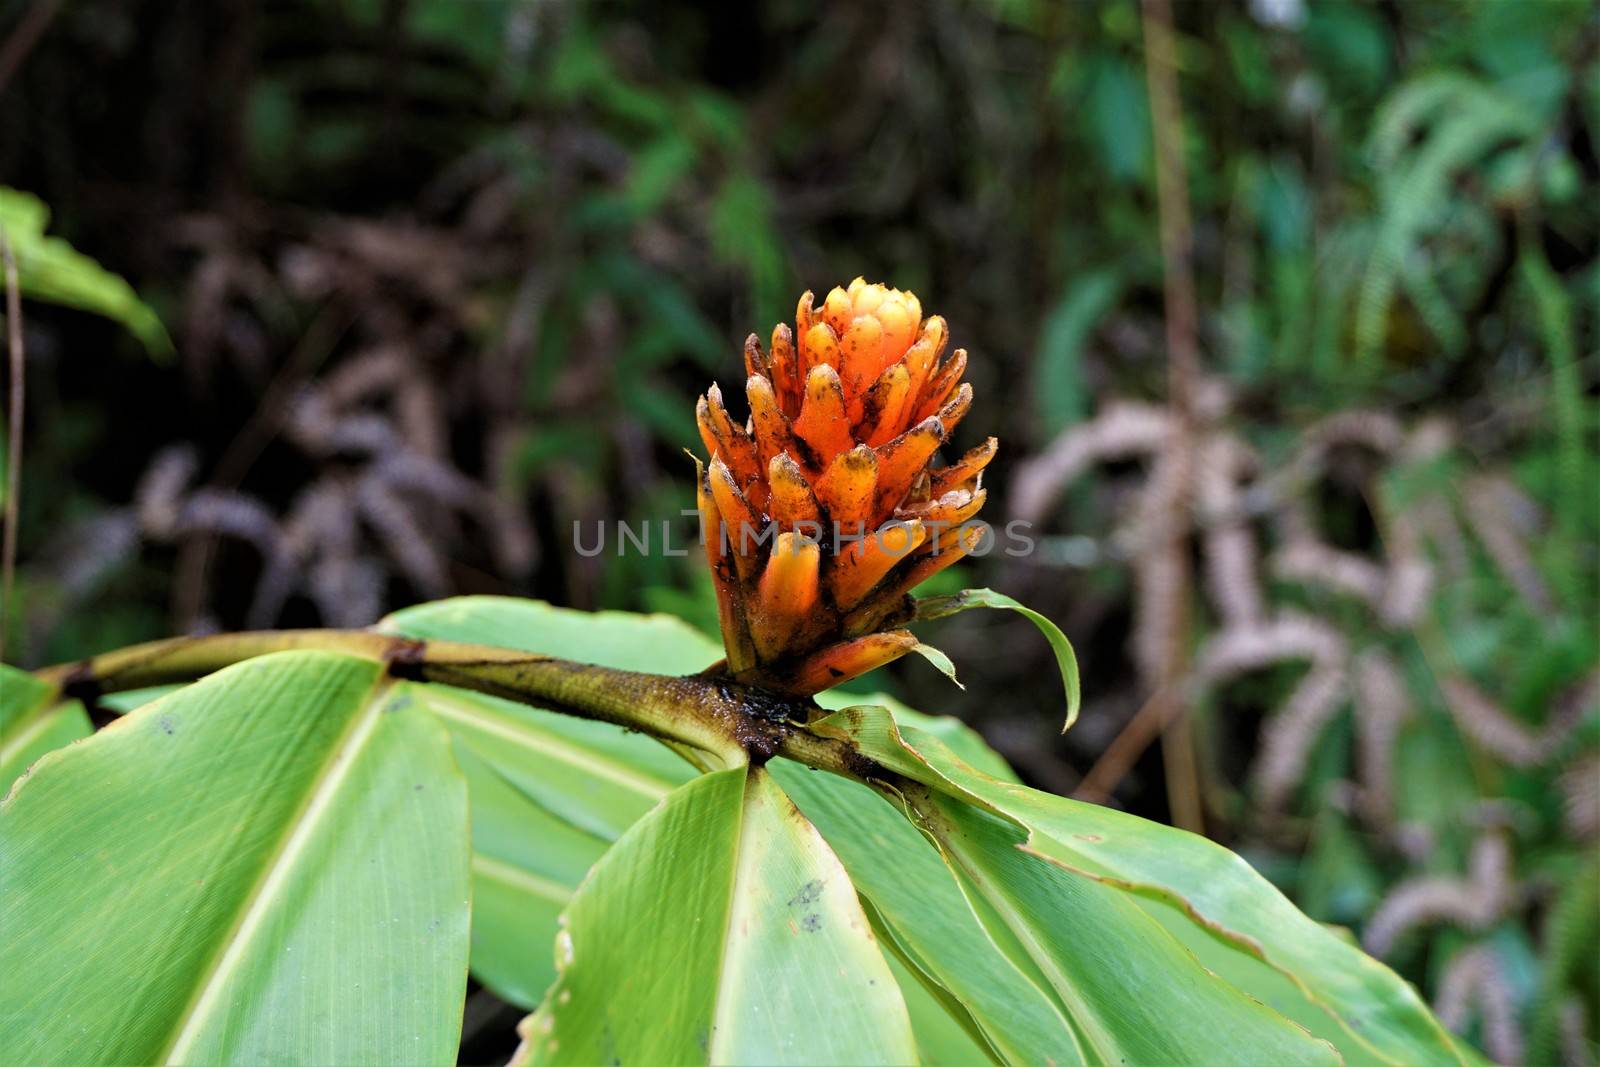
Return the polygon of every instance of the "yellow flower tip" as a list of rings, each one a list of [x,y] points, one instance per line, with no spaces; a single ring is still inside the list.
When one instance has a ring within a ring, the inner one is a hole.
[[[825,648],[804,658],[783,674],[771,678],[772,687],[802,695],[807,695],[842,684],[908,654],[918,643],[914,635],[904,629],[871,634]]]
[[[770,517],[785,531],[796,531],[802,523],[814,525],[819,537],[821,530],[821,509],[806,473],[791,455],[786,452],[773,457],[768,466],[768,476],[770,488]]]
[[[856,536],[869,529],[879,476],[878,456],[869,446],[862,444],[837,455],[817,481],[815,487],[816,497],[836,526],[847,535]]]
[[[928,532],[920,520],[912,519],[867,534],[840,552],[836,565],[829,570],[830,591],[838,608],[843,611],[849,611],[861,603],[888,572],[923,543]]]
[[[802,693],[830,686],[907,651],[909,634],[877,632],[907,619],[910,588],[972,550],[971,530],[945,528],[972,520],[985,501],[980,475],[997,448],[993,438],[945,467],[934,467],[935,454],[971,407],[972,389],[962,383],[967,358],[964,349],[945,357],[949,328],[940,315],[925,317],[916,294],[857,278],[817,299],[809,290],[797,301],[794,327],[776,325],[766,350],[754,333],[743,344],[749,422],[730,418],[720,387],[713,383],[696,407],[696,422],[711,461],[700,481],[701,513],[734,535],[727,547],[706,549],[714,569],[730,672],[743,680]]]

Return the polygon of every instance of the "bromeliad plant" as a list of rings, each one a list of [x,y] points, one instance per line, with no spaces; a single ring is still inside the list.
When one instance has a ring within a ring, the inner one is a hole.
[[[253,633],[160,641],[32,675],[4,668],[0,768],[12,790],[1,808],[0,1062],[445,1064],[455,1059],[467,973],[530,1014],[517,1063],[1450,1063],[1471,1061],[1404,982],[1341,935],[1308,919],[1233,853],[1184,832],[1026,788],[968,728],[878,699],[848,707],[828,687],[919,647],[903,625],[970,606],[1025,608],[988,590],[917,602],[911,587],[970,548],[991,442],[944,468],[934,455],[970,403],[960,350],[940,361],[947,329],[910,295],[856,282],[776,332],[770,352],[747,345],[749,422],[735,422],[714,386],[699,409],[709,457],[699,494],[719,596],[725,657],[691,628],[663,616],[589,615],[525,601],[467,597],[399,612],[372,630]],[[1074,713],[1077,682],[1065,638],[1031,612],[1057,649]],[[126,712],[90,737],[92,713]]]

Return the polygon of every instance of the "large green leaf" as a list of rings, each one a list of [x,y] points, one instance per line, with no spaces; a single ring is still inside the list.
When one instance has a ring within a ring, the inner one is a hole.
[[[1332,1062],[1331,1050],[1306,1039],[1304,1033],[1204,971],[1184,948],[1159,928],[1134,897],[1018,853],[1019,832],[994,820],[968,825],[979,814],[964,804],[943,815],[941,837],[953,860],[949,867],[910,822],[866,788],[779,762],[773,771],[843,859],[859,892],[870,902],[908,962],[951,995],[975,1024],[996,1056],[1009,1063]]]
[[[992,1054],[975,1040],[952,1015],[943,1002],[893,954],[886,954],[892,972],[904,998],[917,1049],[917,1062],[927,1067],[972,1067],[992,1060]]]
[[[1396,1064],[1458,1063],[1459,1050],[1409,985],[1382,964],[1305,915],[1239,857],[1204,838],[1101,807],[1057,797],[989,777],[968,766],[936,738],[909,725],[900,728],[885,708],[859,707],[836,713],[816,727],[820,732],[849,739],[878,762],[960,803],[940,799],[937,813],[955,826],[957,839],[995,843],[1004,831],[979,819],[966,805],[992,813],[1019,828],[1017,849],[1071,876],[1172,903],[1214,935],[1215,945],[1258,958],[1292,981],[1299,991],[1341,1026],[1339,1046]]]
[[[1009,934],[1015,943],[1001,945],[1018,966],[1031,966],[1069,1018],[1083,1061],[1094,1063],[1161,1064],[1338,1064],[1336,1050],[1206,969],[1119,888],[1053,865],[1018,848],[1027,835],[1014,825],[957,798],[934,795],[938,820],[928,819],[967,896],[995,935]]]
[[[476,978],[506,1000],[530,1009],[536,1006],[555,976],[552,947],[558,916],[587,872],[611,844],[611,839],[587,833],[549,813],[497,774],[493,767],[458,742],[455,755],[468,783],[472,828],[472,920],[471,965]]]
[[[908,1063],[914,1058],[914,1044],[904,1003],[841,863],[765,770],[751,770],[747,778],[717,1008],[710,1049],[712,1063]]]
[[[656,740],[604,723],[584,721],[461,690],[431,685],[417,687],[420,697],[450,730],[471,794],[473,852],[472,970],[477,979],[511,1002],[532,1009],[556,975],[551,949],[558,915],[584,875],[610,844],[672,789],[694,777],[693,768]],[[463,597],[407,609],[387,618],[382,628],[411,637],[484,643],[629,669],[688,674],[720,658],[720,646],[677,619],[615,612],[589,613],[557,608],[540,602],[492,597]]]
[[[318,652],[296,652],[253,659],[140,708],[88,740],[40,759],[0,808],[0,892],[8,918],[0,958],[0,1063],[449,1063],[456,1052],[466,968],[468,871],[465,794],[443,730],[411,700],[408,686],[383,683],[376,663]]]
[[[76,701],[56,701],[53,687],[22,671],[0,663],[0,796],[4,795],[15,781],[32,762],[44,754],[92,733],[92,726],[81,704]]]
[[[992,1053],[1008,1063],[1083,1062],[1060,1006],[1000,950],[967,901],[953,875],[920,832],[867,787],[779,759],[771,766],[772,773],[838,854],[859,893],[868,900],[909,967],[947,992],[969,1016]]]
[[[688,1062],[787,1064],[791,1062],[915,1062],[915,1050],[907,1010],[839,860],[766,772],[734,768],[701,776],[673,793],[620,839],[592,871],[566,910],[556,952],[560,974],[537,1013],[523,1024],[522,1062],[681,1064]]]
[[[840,863],[766,772],[736,768],[705,775],[680,788],[625,834],[594,868],[565,913],[557,947],[560,976],[537,1013],[523,1025],[526,1042],[518,1060],[531,1063],[911,1063],[916,1059],[914,1040],[903,1000]]]
[[[608,723],[582,720],[460,690],[431,685],[418,687],[418,696],[448,728],[456,742],[487,762],[496,773],[532,801],[566,823],[605,840],[614,840],[671,789],[693,777],[694,770],[671,750],[645,735],[630,734]]]

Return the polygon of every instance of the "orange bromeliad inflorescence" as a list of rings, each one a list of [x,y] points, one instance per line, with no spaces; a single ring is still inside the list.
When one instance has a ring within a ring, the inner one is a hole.
[[[941,359],[949,334],[940,316],[924,317],[915,294],[857,280],[831,291],[818,309],[809,290],[799,301],[795,331],[778,324],[766,352],[753,333],[745,345],[749,418],[742,424],[730,417],[716,384],[699,401],[696,418],[711,463],[700,471],[699,511],[717,591],[728,672],[741,681],[804,695],[823,690],[897,658],[916,647],[916,638],[898,626],[911,618],[910,589],[971,552],[985,532],[969,522],[985,502],[980,473],[997,451],[994,437],[946,467],[934,467],[935,454],[971,405],[972,387],[961,382],[968,357],[962,348]]]

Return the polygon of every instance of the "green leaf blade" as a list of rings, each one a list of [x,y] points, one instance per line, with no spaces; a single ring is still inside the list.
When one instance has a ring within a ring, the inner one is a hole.
[[[1383,965],[1300,912],[1275,888],[1233,853],[1195,835],[1104,808],[1042,793],[974,771],[933,736],[910,726],[899,726],[884,708],[857,707],[838,712],[812,727],[822,734],[853,740],[864,754],[940,793],[958,798],[1028,830],[1018,847],[1061,870],[1087,877],[1114,889],[1165,899],[1235,952],[1260,960],[1288,979],[1339,1026],[1341,1048],[1396,1064],[1460,1063],[1458,1047],[1409,985]]]
[[[934,620],[974,608],[1006,609],[1017,612],[1034,624],[1046,639],[1055,655],[1063,683],[1067,709],[1062,732],[1070,728],[1076,720],[1081,706],[1081,691],[1079,669],[1074,651],[1068,639],[1050,619],[1008,596],[989,589],[968,589],[952,595],[924,598],[917,602],[916,621]]]
[[[0,185],[0,231],[11,244],[24,296],[84,310],[116,321],[140,340],[150,354],[164,361],[175,351],[171,340],[155,311],[142,301],[128,282],[78,251],[61,238],[44,236],[50,211],[35,195]]]
[[[32,763],[45,754],[92,733],[92,726],[79,701],[59,701],[53,687],[20,670],[0,663],[0,796],[4,796]]]
[[[936,849],[909,821],[865,786],[780,760],[773,763],[772,772],[840,858],[859,892],[871,903],[918,969],[957,999],[990,1044],[1007,1063],[1082,1063],[1082,1055],[1058,1004],[1002,951],[975,913]]]
[[[521,1027],[525,1042],[513,1063],[705,1063],[715,1011],[715,992],[738,846],[740,811],[745,771],[736,769],[704,775],[674,792],[635,825],[601,859],[564,914],[556,950],[559,975],[540,1008]]]
[[[0,992],[0,1014],[30,1021],[0,1035],[0,1061],[451,1063],[458,1039],[468,931],[465,794],[438,724],[406,705],[403,693],[377,685],[377,664],[323,653],[286,653],[232,667],[133,713],[93,738],[44,758],[0,809],[0,888],[15,926],[0,951],[5,973],[34,975]]]
[[[982,899],[990,913],[1006,925],[1047,980],[1080,1039],[1089,1063],[1174,1063],[1339,1064],[1335,1050],[1207,970],[1122,891],[1039,860],[1017,847],[1026,835],[1011,824],[955,798],[936,796],[935,807],[942,819],[937,832],[966,893]]]
[[[729,920],[711,1062],[731,1064],[914,1063],[915,1044],[904,1002],[842,864],[765,770],[753,770],[747,784],[732,913]]]
[[[519,1063],[641,1062],[646,1063],[909,1063],[917,1055],[905,1006],[842,866],[765,771],[736,768],[702,776],[675,791],[620,839],[595,867],[566,911],[558,944],[561,973],[538,1011],[526,1021]]]

